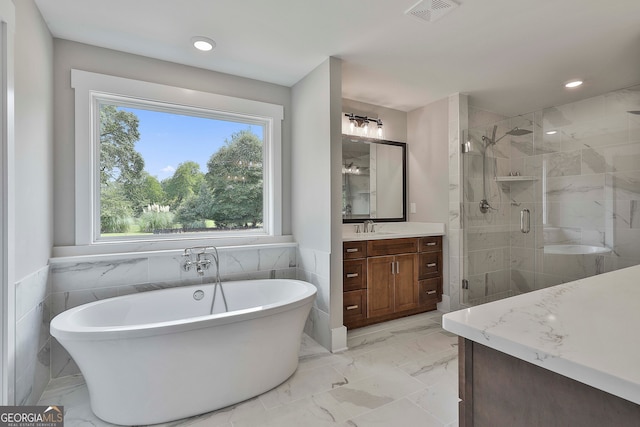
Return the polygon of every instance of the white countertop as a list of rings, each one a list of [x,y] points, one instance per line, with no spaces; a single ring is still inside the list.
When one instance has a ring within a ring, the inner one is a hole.
[[[443,315],[443,328],[460,336],[602,390],[640,405],[640,265],[544,289]]]
[[[392,223],[375,223],[375,226],[375,232],[364,233],[362,223],[359,224],[361,233],[355,233],[356,224],[343,224],[343,241],[350,241],[373,240],[383,239],[406,238],[426,236],[445,235],[445,227],[444,223],[430,223],[414,222]]]

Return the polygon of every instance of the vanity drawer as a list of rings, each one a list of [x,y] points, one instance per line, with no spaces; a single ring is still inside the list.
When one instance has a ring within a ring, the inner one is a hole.
[[[343,268],[343,290],[346,291],[356,290],[366,288],[366,279],[367,271],[366,264],[366,259],[361,259],[357,260],[350,260],[344,261]]]
[[[438,278],[427,279],[419,281],[419,302],[420,306],[437,304],[441,299],[442,277],[436,277]]]
[[[365,258],[367,255],[367,248],[366,241],[354,241],[350,242],[343,242],[343,259],[347,260],[348,259],[352,259]]]
[[[343,292],[343,319],[344,323],[348,323],[350,321],[358,320],[366,318],[366,290],[360,290],[356,291]]]
[[[418,251],[418,238],[400,238],[396,239],[369,240],[367,243],[367,254],[371,257],[376,256],[393,255],[409,253],[414,253]]]
[[[431,252],[429,253],[423,253],[419,254],[419,280],[442,275],[442,252]]]
[[[432,236],[428,237],[423,237],[419,239],[419,252],[434,252],[442,250],[442,236]]]

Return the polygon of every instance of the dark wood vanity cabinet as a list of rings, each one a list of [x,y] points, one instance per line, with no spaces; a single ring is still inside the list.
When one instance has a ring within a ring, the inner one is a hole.
[[[435,309],[442,296],[442,236],[406,238],[344,242],[343,295],[343,307],[344,323],[347,328],[354,328]]]

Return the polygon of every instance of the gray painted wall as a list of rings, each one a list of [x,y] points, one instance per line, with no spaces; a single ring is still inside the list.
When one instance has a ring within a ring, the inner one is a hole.
[[[55,126],[54,221],[54,246],[66,246],[75,244],[74,143],[74,93],[70,85],[70,72],[72,68],[93,72],[146,81],[219,94],[283,105],[285,113],[282,129],[283,234],[291,234],[290,197],[289,183],[291,179],[291,135],[291,115],[290,88],[231,75],[201,69],[64,40],[54,39],[54,68]]]

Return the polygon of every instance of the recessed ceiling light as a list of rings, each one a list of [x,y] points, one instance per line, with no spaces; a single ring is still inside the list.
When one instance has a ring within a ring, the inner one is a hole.
[[[216,44],[212,39],[205,37],[200,36],[196,36],[191,39],[193,46],[197,49],[201,51],[206,52],[211,51],[216,45]]]
[[[574,88],[579,86],[583,84],[583,81],[579,80],[573,80],[566,83],[565,82],[565,87],[568,88]]]
[[[544,132],[548,135],[553,135],[557,133],[557,131],[555,130],[552,130]]]

